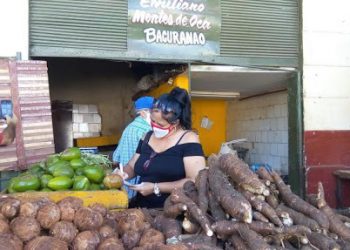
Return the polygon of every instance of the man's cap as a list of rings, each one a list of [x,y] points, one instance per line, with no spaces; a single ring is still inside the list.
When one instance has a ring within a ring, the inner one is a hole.
[[[153,97],[149,96],[143,96],[145,97],[141,97],[136,100],[134,104],[135,105],[135,109],[137,110],[146,109],[151,109],[153,105],[154,99]]]

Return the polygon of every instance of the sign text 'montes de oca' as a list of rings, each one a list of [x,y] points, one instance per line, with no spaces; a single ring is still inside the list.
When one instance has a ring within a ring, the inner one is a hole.
[[[220,35],[221,23],[220,0],[129,0],[128,13],[128,50],[131,52],[145,53],[153,55],[171,55],[176,56],[180,53],[187,57],[205,55],[218,55],[220,51]]]

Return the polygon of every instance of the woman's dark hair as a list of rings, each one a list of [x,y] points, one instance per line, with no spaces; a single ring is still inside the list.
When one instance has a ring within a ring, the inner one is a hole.
[[[191,103],[190,98],[186,90],[178,87],[176,87],[168,94],[164,94],[159,97],[154,103],[154,108],[160,109],[165,120],[172,124],[179,120],[180,125],[187,130],[192,130],[191,111]]]

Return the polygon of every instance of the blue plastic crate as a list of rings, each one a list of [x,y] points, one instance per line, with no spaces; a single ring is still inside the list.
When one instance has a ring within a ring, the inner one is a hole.
[[[255,172],[261,167],[263,167],[269,172],[273,171],[272,170],[271,166],[269,164],[265,163],[253,163],[250,165],[250,169]]]
[[[99,152],[98,147],[86,147],[82,148],[79,148],[81,152],[81,153],[85,153],[98,154]]]
[[[11,100],[1,100],[0,103],[0,118],[6,118],[4,117],[8,116],[12,117],[13,113],[13,109],[12,102]]]

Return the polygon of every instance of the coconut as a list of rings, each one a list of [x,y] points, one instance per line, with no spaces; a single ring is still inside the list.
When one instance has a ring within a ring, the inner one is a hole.
[[[73,242],[73,249],[76,250],[92,250],[96,249],[100,242],[99,234],[95,231],[83,231],[76,236]]]
[[[40,231],[41,231],[40,225],[37,220],[31,217],[18,217],[14,219],[10,222],[10,227],[13,233],[19,237],[22,241],[29,241],[36,237],[40,235]]]
[[[8,221],[8,220],[1,212],[1,208],[0,210],[0,220]]]
[[[11,234],[7,234],[3,233],[5,234],[0,234],[0,250],[22,250],[23,248],[23,244],[21,240],[15,235]]]
[[[122,212],[119,213],[121,214],[116,215],[116,219],[118,224],[118,229],[121,234],[123,234],[128,231],[138,231],[143,230],[145,222],[144,221],[145,217],[141,210],[137,209],[129,209]]]
[[[101,239],[105,239],[111,237],[116,237],[117,235],[115,231],[111,227],[107,225],[103,225],[99,230],[99,232]]]
[[[61,206],[60,208],[61,214],[61,219],[62,221],[66,221],[70,222],[74,221],[75,215],[75,210],[71,207],[65,207]]]
[[[165,242],[165,238],[163,234],[159,231],[152,228],[148,228],[150,229],[145,230],[142,235],[139,244],[139,246],[144,246],[148,244],[159,243],[163,243]]]
[[[41,236],[36,238],[31,241],[25,246],[24,250],[48,250],[46,249],[55,250],[68,250],[68,247],[67,243],[63,241],[53,237],[47,236]]]
[[[16,199],[11,198],[7,198],[2,205],[1,210],[1,212],[6,218],[11,219],[15,217],[18,214],[20,206],[20,201]]]
[[[37,219],[41,226],[45,229],[50,229],[54,224],[60,220],[60,213],[61,213],[59,208],[56,204],[52,203],[50,204],[45,205],[41,208],[40,208],[37,214]]]
[[[157,242],[159,243],[147,244],[148,245],[133,248],[132,250],[187,250],[191,249],[191,248],[186,246],[187,245],[181,244],[171,244],[167,245]],[[193,248],[194,249],[203,249],[201,248]],[[204,249],[210,249],[210,247],[208,247]]]
[[[74,221],[75,213],[77,210],[83,206],[83,201],[79,198],[70,196],[63,199],[58,203],[59,208],[60,206],[61,214],[61,220],[66,221],[72,222]]]
[[[5,233],[10,233],[10,228],[8,222],[6,220],[0,219],[0,234]]]
[[[52,204],[53,202],[49,199],[45,197],[46,198],[40,198],[35,201],[35,202],[39,207],[39,209],[48,204]]]
[[[74,224],[70,222],[64,221],[59,221],[52,226],[50,230],[50,235],[54,237],[64,241],[68,243],[71,243],[74,239],[78,233],[78,231]]]
[[[100,213],[103,217],[106,216],[108,210],[103,204],[97,203],[95,203],[89,206],[89,207],[95,211]]]
[[[132,249],[138,245],[141,237],[141,234],[137,231],[128,231],[123,234],[122,239],[123,244],[126,249]]]
[[[111,227],[115,232],[118,232],[118,227],[117,223],[109,214],[108,212],[107,214],[104,218],[104,220],[103,225],[107,225]]]
[[[74,220],[74,224],[77,226],[80,231],[89,230],[96,230],[101,227],[103,222],[103,218],[101,214],[95,211],[90,208],[82,207],[76,212]]]
[[[114,237],[110,237],[105,239],[104,239],[98,247],[98,250],[124,250],[124,246],[123,245],[118,238]]]
[[[83,200],[79,198],[71,196],[70,196],[63,199],[59,202],[58,201],[58,206],[61,207],[70,207],[74,209],[76,211],[82,207],[83,205]]]
[[[39,209],[39,205],[36,203],[26,202],[22,204],[21,203],[20,208],[19,214],[20,216],[29,217],[33,217],[35,218]]]

